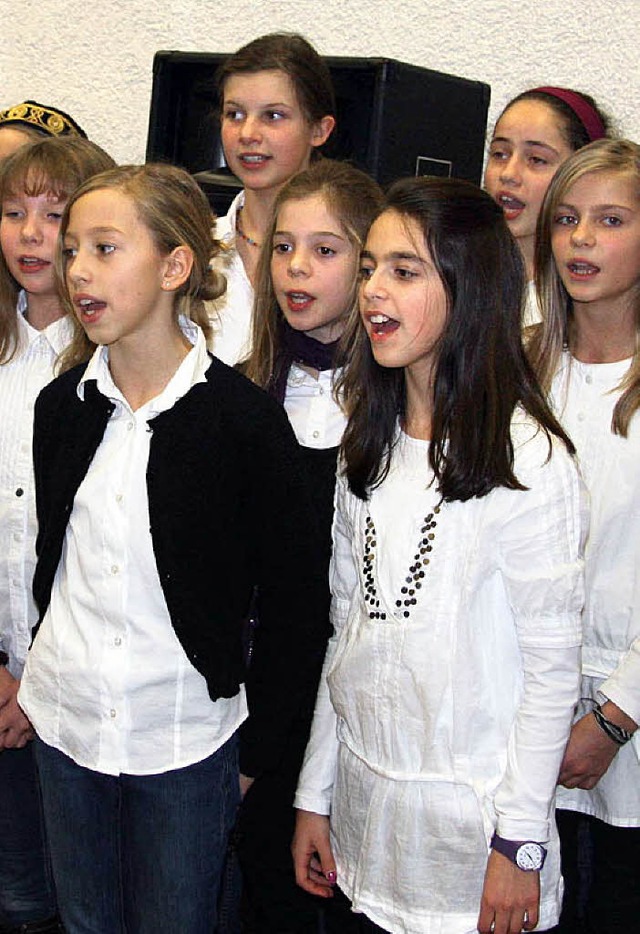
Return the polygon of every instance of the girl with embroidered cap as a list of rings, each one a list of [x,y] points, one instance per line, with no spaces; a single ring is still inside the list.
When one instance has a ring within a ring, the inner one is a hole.
[[[17,149],[29,142],[50,136],[56,138],[68,136],[86,138],[85,133],[72,117],[60,110],[29,100],[0,111],[0,161],[7,157]]]
[[[214,931],[220,869],[241,789],[278,759],[293,715],[324,646],[329,618],[314,525],[293,434],[281,407],[243,377],[206,353],[204,301],[219,295],[224,283],[209,267],[212,217],[205,197],[189,174],[168,165],[125,166],[95,177],[76,191],[63,215],[58,270],[77,332],[67,364],[90,342],[96,349],[88,364],[70,368],[40,395],[35,412],[34,453],[39,532],[34,591],[41,622],[26,664],[18,701],[33,724],[53,870],[63,922],[68,934],[88,931],[199,934]],[[261,627],[255,638],[250,675],[245,675],[241,625],[256,589]]]
[[[36,517],[31,448],[34,401],[43,386],[53,378],[54,363],[71,338],[71,326],[57,292],[54,279],[54,256],[62,212],[72,191],[89,176],[114,165],[113,160],[96,145],[79,138],[45,139],[23,148],[5,161],[0,176],[0,475],[0,532],[4,544],[0,558],[0,789],[0,925],[1,931],[58,931],[54,894],[46,858],[30,725],[16,704],[17,690],[37,613],[31,591],[35,561]]]
[[[272,221],[267,230],[257,272],[253,350],[243,371],[284,406],[297,438],[314,494],[323,556],[322,576],[328,578],[337,451],[347,419],[335,392],[335,380],[339,376],[338,343],[355,304],[359,258],[369,226],[382,206],[382,193],[376,182],[357,168],[332,160],[321,160],[289,181],[277,195]],[[320,667],[310,679],[307,704],[298,708],[285,753],[278,766],[257,780],[242,806],[240,825],[240,854],[243,866],[245,887],[253,928],[265,934],[307,934],[317,926],[318,901],[296,887],[289,849],[294,827],[293,796],[307,741],[320,671]]]
[[[592,141],[609,135],[609,120],[591,96],[577,91],[558,87],[546,86],[524,91],[507,104],[496,123],[490,145],[484,181],[485,188],[502,208],[509,227],[520,247],[525,263],[528,288],[524,318],[524,325],[535,323],[540,317],[533,284],[535,235],[536,224],[546,190],[557,169],[572,153]]]
[[[556,780],[578,691],[582,559],[583,498],[569,440],[547,407],[522,350],[520,335],[521,256],[493,199],[474,186],[457,180],[407,179],[392,186],[384,210],[371,227],[361,261],[360,320],[353,320],[353,349],[342,379],[348,419],[337,486],[330,579],[335,633],[329,643],[310,738],[296,796],[298,815],[293,847],[297,879],[306,890],[329,898],[336,882],[363,918],[361,929],[420,934],[429,931],[463,934],[547,929],[557,921],[561,889],[558,841],[551,815]]]
[[[274,201],[279,191],[292,176],[306,167],[330,136],[335,124],[335,100],[328,68],[313,47],[300,34],[274,33],[257,38],[229,57],[219,70],[218,83],[221,111],[221,137],[227,164],[245,187],[235,199],[226,217],[217,219],[215,234],[228,248],[219,255],[216,266],[227,276],[227,290],[223,298],[209,307],[213,329],[212,348],[214,353],[227,363],[234,364],[245,359],[251,350],[253,288],[260,248],[264,241]]]
[[[563,164],[550,186],[540,216],[536,254],[536,277],[544,318],[530,342],[529,353],[558,416],[576,446],[580,467],[591,497],[591,521],[586,550],[586,601],[583,615],[582,686],[574,724],[560,774],[558,801],[564,873],[567,885],[561,932],[627,933],[637,929],[640,910],[638,867],[640,856],[640,771],[637,726],[640,721],[640,592],[638,582],[640,559],[640,356],[640,146],[624,140],[601,140],[582,149]],[[585,867],[591,867],[586,907],[582,895]]]

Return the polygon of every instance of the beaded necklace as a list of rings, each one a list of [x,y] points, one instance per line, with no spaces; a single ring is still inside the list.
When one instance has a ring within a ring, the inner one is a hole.
[[[404,606],[402,613],[404,618],[410,618],[411,608],[417,604],[417,592],[421,589],[426,569],[429,564],[435,536],[435,530],[442,500],[433,509],[424,519],[420,531],[422,536],[408,573],[400,590],[401,596],[395,600],[395,606],[399,609]],[[367,514],[365,525],[365,542],[362,569],[365,591],[365,600],[370,605],[369,618],[386,620],[386,613],[379,609],[380,603],[376,588],[373,570],[375,551],[377,544],[375,524],[370,514]]]
[[[246,242],[250,245],[260,249],[260,244],[252,238],[246,234],[244,232],[241,225],[240,218],[241,213],[244,205],[238,207],[236,214],[236,231],[239,236]]]

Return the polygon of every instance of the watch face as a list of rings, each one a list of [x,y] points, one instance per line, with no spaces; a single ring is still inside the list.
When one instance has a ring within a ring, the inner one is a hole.
[[[519,868],[526,870],[539,870],[542,866],[544,859],[544,852],[542,848],[539,844],[532,842],[526,842],[519,847],[516,854],[516,862]]]

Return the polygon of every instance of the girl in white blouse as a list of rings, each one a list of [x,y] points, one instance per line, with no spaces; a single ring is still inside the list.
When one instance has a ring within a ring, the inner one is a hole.
[[[591,500],[591,520],[585,555],[586,583],[581,699],[562,767],[558,799],[564,873],[568,882],[561,931],[575,932],[576,915],[586,915],[587,930],[607,934],[636,930],[640,913],[638,862],[640,858],[640,746],[635,734],[640,718],[640,464],[640,357],[638,353],[640,326],[640,147],[628,141],[601,141],[586,147],[564,164],[550,187],[541,215],[536,263],[538,288],[542,299],[543,322],[530,344],[530,355],[562,423],[576,445],[579,463]],[[592,884],[586,901],[578,896],[577,866],[588,866],[587,853],[592,853]]]
[[[363,918],[362,929],[421,934],[543,930],[557,921],[561,889],[558,844],[552,817],[554,790],[578,689],[579,618],[582,601],[580,549],[583,523],[581,488],[568,439],[547,407],[522,351],[519,334],[522,262],[499,209],[489,196],[465,182],[416,178],[395,184],[369,234],[363,255],[359,321],[353,321],[353,354],[343,381],[349,420],[343,444],[344,468],[338,477],[331,572],[333,637],[329,644],[310,740],[296,796],[299,811],[293,849],[298,881],[307,891],[330,897],[335,880]]]

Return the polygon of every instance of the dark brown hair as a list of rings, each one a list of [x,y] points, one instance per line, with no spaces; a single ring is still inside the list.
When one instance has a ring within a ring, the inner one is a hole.
[[[483,496],[499,485],[512,489],[525,489],[513,472],[514,456],[510,422],[518,404],[537,421],[549,438],[555,434],[573,451],[572,444],[548,408],[523,349],[521,339],[521,308],[524,274],[520,250],[507,228],[503,212],[488,194],[468,182],[450,179],[415,178],[397,181],[388,192],[385,209],[418,224],[447,296],[447,320],[437,349],[432,407],[433,414],[429,458],[442,497],[448,501]],[[387,476],[398,423],[405,410],[405,377],[403,368],[384,368],[375,361],[362,322],[353,320],[350,350],[342,383],[349,422],[342,442],[350,490],[362,499]]]
[[[216,77],[220,106],[223,100],[225,83],[232,75],[256,73],[263,71],[280,71],[288,77],[292,84],[299,104],[309,124],[316,124],[325,116],[335,116],[336,108],[333,86],[328,67],[314,48],[302,35],[294,33],[272,33],[258,37],[234,53],[220,66]]]

